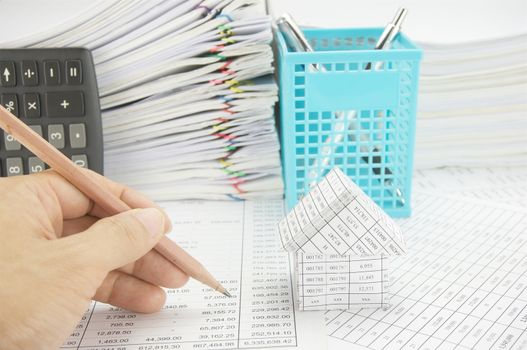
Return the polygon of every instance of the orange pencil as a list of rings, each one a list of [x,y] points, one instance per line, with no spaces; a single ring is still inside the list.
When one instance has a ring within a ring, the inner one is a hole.
[[[11,135],[20,143],[71,183],[88,197],[98,204],[112,215],[132,209],[129,206],[93,180],[68,158],[45,140],[19,119],[0,105],[0,128]],[[155,247],[158,252],[188,275],[193,278],[218,291],[226,296],[231,297],[230,293],[204,268],[202,264],[175,243],[165,236],[160,241]]]

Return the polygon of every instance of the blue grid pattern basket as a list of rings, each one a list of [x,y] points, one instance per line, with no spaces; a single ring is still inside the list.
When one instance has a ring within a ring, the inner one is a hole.
[[[282,34],[275,33],[279,54],[280,101],[281,114],[280,131],[287,206],[291,209],[299,199],[309,191],[310,185],[320,180],[333,166],[338,166],[367,194],[390,215],[394,217],[410,216],[410,204],[419,68],[422,52],[402,33],[396,36],[389,50],[374,50],[375,42],[382,32],[382,28],[356,29],[311,29],[303,31],[316,52],[293,52],[289,50]]]

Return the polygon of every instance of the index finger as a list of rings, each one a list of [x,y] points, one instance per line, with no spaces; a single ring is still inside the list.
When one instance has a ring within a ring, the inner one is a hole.
[[[106,217],[111,215],[97,203],[95,203],[77,188],[55,171],[51,170],[40,173],[36,175],[39,181],[43,181],[52,189],[55,194],[62,212],[63,220],[72,219],[82,217],[86,215],[94,216],[100,218]],[[99,174],[87,169],[82,169],[86,174],[99,184],[132,208],[143,208],[154,207],[161,209],[157,204],[144,195],[122,184],[113,181]],[[169,231],[171,227],[171,221],[163,210],[161,210],[165,216],[166,230]]]

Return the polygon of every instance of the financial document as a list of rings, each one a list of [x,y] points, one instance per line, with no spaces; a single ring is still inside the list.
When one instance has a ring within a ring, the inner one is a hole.
[[[166,304],[158,314],[138,314],[100,303],[93,303],[63,348],[68,349],[140,350],[191,349],[325,349],[327,344],[322,314],[314,312],[304,313],[295,312],[296,298],[293,294],[292,263],[287,253],[283,251],[276,229],[276,224],[284,215],[283,201],[278,200],[254,202],[216,202],[196,201],[161,203],[173,220],[174,228],[171,237],[206,266],[232,294],[234,298],[227,298],[192,279],[184,288],[167,290],[168,296]]]
[[[285,250],[296,254],[298,295],[299,294],[299,310],[319,310],[371,308],[385,307],[388,303],[388,256],[404,253],[405,246],[401,230],[395,222],[385,213],[355,184],[336,166],[303,197],[278,225],[281,240]]]
[[[446,349],[527,349],[527,210],[493,202],[466,198],[456,198],[432,194],[416,193],[414,197],[412,218],[398,221],[404,232],[409,254],[392,260],[391,301],[392,307],[387,310],[329,311],[325,314],[329,339],[329,349]]]
[[[387,307],[389,303],[389,278],[388,257],[383,255],[360,257],[355,256],[327,255],[322,255],[303,253],[298,253],[298,280],[299,310],[315,310],[375,308]]]
[[[416,171],[413,181],[414,187],[414,191],[422,191],[440,193],[484,200],[490,200],[494,202],[507,204],[522,207],[527,207],[527,167],[518,167],[482,168],[451,168],[422,170]]]

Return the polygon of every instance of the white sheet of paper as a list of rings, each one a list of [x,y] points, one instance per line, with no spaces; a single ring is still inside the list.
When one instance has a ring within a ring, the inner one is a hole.
[[[401,230],[387,214],[336,166],[303,197],[279,224],[279,230],[284,248],[290,252],[302,252],[318,254],[362,256],[387,255],[399,255],[405,253],[405,245]]]
[[[412,218],[399,221],[404,232],[409,255],[394,259],[391,284],[392,306],[389,310],[333,311],[326,313],[327,328],[330,339],[330,349],[337,350],[355,347],[375,350],[384,349],[526,349],[527,342],[527,210],[484,201],[417,193],[414,197]]]
[[[483,200],[491,200],[495,202],[510,205],[527,208],[527,167],[502,167],[498,168],[454,168],[422,170],[418,171],[414,174],[414,190],[420,192],[432,192],[442,194],[454,195]]]
[[[169,290],[166,305],[159,313],[149,315],[131,313],[102,303],[94,303],[90,308],[70,339],[65,343],[64,348],[141,350],[146,349],[287,349],[307,349],[320,350],[327,349],[323,314],[314,312],[300,313],[293,310],[296,303],[293,294],[292,263],[282,248],[276,232],[276,223],[284,214],[283,201],[278,200],[251,202],[216,202],[194,201],[161,203],[173,221],[174,229],[170,236],[203,263],[235,297],[228,298],[193,280],[181,289]]]
[[[383,255],[359,257],[355,256],[350,256],[296,253],[298,280],[299,310],[320,310],[374,308],[386,308],[390,307],[389,292],[389,258]]]

